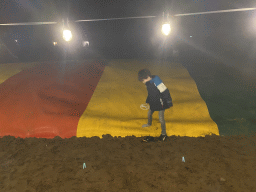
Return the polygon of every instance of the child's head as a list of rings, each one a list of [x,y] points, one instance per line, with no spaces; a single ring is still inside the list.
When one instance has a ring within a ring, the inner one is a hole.
[[[145,80],[148,80],[152,78],[150,71],[147,69],[143,69],[139,71],[138,74],[138,80],[144,83],[145,83]]]

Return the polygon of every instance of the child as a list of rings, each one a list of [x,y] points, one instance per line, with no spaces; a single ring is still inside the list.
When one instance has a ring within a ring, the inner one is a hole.
[[[151,75],[150,71],[147,69],[143,69],[139,71],[138,76],[139,81],[143,82],[147,87],[148,92],[148,96],[146,100],[146,101],[150,106],[150,108],[148,112],[148,124],[145,124],[141,127],[148,127],[152,125],[152,115],[155,111],[159,111],[159,120],[161,124],[161,130],[162,128],[161,134],[159,138],[160,142],[165,140],[167,136],[166,131],[166,127],[165,123],[164,116],[165,109],[167,109],[173,106],[172,101],[168,88],[164,85],[162,81],[159,77],[155,75]]]

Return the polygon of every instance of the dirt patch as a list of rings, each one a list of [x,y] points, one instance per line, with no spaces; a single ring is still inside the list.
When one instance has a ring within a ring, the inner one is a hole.
[[[74,137],[67,139],[63,139],[57,136],[53,139],[35,138],[28,138],[24,139],[7,136],[0,138],[0,191],[10,191],[43,192],[48,191],[52,192],[61,191],[135,191],[163,191],[216,192],[255,191],[256,187],[255,142],[256,136],[237,136],[223,137],[214,135],[210,136],[196,138],[171,136],[164,142],[142,142],[142,138],[134,137],[119,138],[108,135],[104,135],[102,139],[97,137],[87,138],[80,138]]]

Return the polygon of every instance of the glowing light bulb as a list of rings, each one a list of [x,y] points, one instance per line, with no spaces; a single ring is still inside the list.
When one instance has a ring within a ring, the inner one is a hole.
[[[170,34],[171,30],[170,24],[168,23],[166,23],[162,25],[162,33],[167,36],[168,35]]]
[[[63,30],[63,39],[66,41],[70,41],[72,38],[72,34],[70,30]]]

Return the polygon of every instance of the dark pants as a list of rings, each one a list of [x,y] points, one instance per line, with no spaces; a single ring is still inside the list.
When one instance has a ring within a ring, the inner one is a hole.
[[[159,120],[161,124],[161,129],[162,129],[161,133],[162,135],[166,135],[166,127],[164,118],[164,114],[165,110],[161,110],[160,112],[159,110]],[[148,115],[148,125],[152,125],[152,116],[154,112],[154,111],[152,112],[149,108]]]

